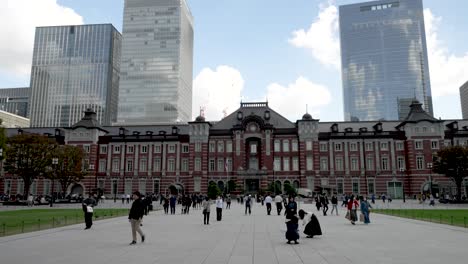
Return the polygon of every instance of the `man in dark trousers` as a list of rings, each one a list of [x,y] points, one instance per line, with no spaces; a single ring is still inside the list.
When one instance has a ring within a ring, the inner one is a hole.
[[[176,195],[172,195],[169,200],[170,202],[170,206],[171,214],[175,214],[175,210],[177,199],[175,196]]]
[[[139,233],[141,237],[141,241],[144,242],[145,240],[145,236],[141,229],[140,225],[144,214],[145,206],[144,202],[142,201],[140,192],[136,191],[133,195],[134,202],[133,200],[132,206],[129,213],[129,222],[131,223],[132,235],[132,239],[133,239],[130,245],[132,245],[136,244],[137,239],[136,235],[137,231]]]
[[[86,225],[85,230],[91,228],[92,224],[93,210],[94,212],[93,208],[96,204],[96,202],[92,196],[92,194],[89,194],[89,197],[83,201],[82,206],[83,212],[84,210],[85,223]]]

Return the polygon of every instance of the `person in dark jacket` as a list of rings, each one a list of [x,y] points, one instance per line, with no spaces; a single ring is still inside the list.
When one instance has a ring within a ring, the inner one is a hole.
[[[85,230],[91,228],[92,224],[93,210],[93,208],[96,204],[96,202],[90,193],[89,196],[89,197],[83,201],[82,206],[83,212],[84,210],[85,223],[86,225]]]
[[[301,209],[298,213],[300,221],[301,220],[303,220],[303,226],[305,226],[303,233],[307,235],[307,238],[313,238],[313,236],[318,235],[322,235],[321,227],[317,218],[313,213],[309,212],[305,212],[305,211]]]
[[[289,196],[289,202],[286,207],[285,209],[286,223],[287,228],[286,235],[287,242],[289,245],[291,241],[294,241],[296,245],[300,242],[296,241],[299,239],[298,226],[297,208],[297,204],[293,196]]]
[[[137,239],[136,235],[137,231],[140,234],[142,242],[146,241],[145,240],[145,236],[140,227],[141,221],[143,217],[144,213],[145,205],[141,198],[141,194],[137,191],[132,195],[134,200],[131,207],[129,215],[129,222],[131,223],[132,235],[133,241],[129,244],[132,245],[136,244],[136,239]]]

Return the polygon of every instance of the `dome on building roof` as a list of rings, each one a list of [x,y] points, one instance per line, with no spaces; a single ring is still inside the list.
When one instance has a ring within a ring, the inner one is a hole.
[[[205,122],[205,118],[204,117],[200,115],[201,116],[196,117],[195,121],[198,122]]]
[[[303,115],[302,119],[305,120],[313,120],[312,116],[308,113],[307,113]]]

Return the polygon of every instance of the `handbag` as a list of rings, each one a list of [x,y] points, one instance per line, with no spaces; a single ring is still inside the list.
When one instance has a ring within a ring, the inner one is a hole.
[[[203,209],[202,213],[205,214],[207,213],[207,209]]]
[[[89,206],[87,206],[87,213],[93,213],[93,207]]]
[[[347,211],[346,215],[345,216],[346,219],[350,220],[350,211]]]

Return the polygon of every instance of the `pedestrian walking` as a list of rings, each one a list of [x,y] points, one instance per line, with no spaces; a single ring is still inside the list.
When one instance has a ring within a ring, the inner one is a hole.
[[[331,199],[332,206],[331,215],[333,215],[333,212],[336,211],[336,215],[338,216],[338,208],[337,210],[338,199],[336,195],[334,194]]]
[[[307,236],[307,238],[312,238],[317,235],[322,235],[321,227],[317,218],[313,213],[309,212],[305,212],[305,211],[301,209],[298,213],[300,221],[301,220],[303,220],[303,226],[305,225],[304,231],[303,231]]]
[[[268,194],[265,198],[265,202],[267,210],[267,215],[270,215],[271,213],[271,208],[272,208],[271,204],[273,200],[271,196],[269,195]]]
[[[328,205],[329,203],[328,198],[326,194],[323,194],[320,199],[321,199],[321,203],[323,207],[323,215],[326,216],[327,214],[328,208],[329,210]]]
[[[203,202],[201,206],[202,206],[204,218],[204,223],[205,225],[209,225],[210,211],[211,202],[210,201],[208,195]]]
[[[317,198],[316,196],[315,199],[317,211],[320,211],[321,206],[322,206],[321,202],[321,198],[318,194]]]
[[[230,209],[231,203],[231,198],[229,194],[226,198],[226,209]]]
[[[145,236],[142,230],[141,229],[141,222],[143,218],[145,206],[144,202],[142,201],[140,192],[136,191],[135,193],[134,191],[133,197],[134,201],[133,202],[130,210],[128,219],[131,224],[132,236],[132,242],[129,244],[132,245],[136,244],[137,238],[137,234],[136,236],[137,231],[140,235],[142,244],[145,240]]]
[[[245,205],[245,214],[246,216],[248,211],[249,215],[251,214],[251,210],[252,198],[250,194],[249,194],[247,198],[246,196]]]
[[[355,197],[353,196],[349,199],[347,207],[348,209],[347,217],[351,223],[351,224],[355,225],[355,223],[358,219],[357,218],[357,208],[359,207],[359,203]]]
[[[164,200],[163,203],[164,213],[167,214],[168,214],[169,208],[169,198],[168,200],[165,196],[163,199]]]
[[[171,214],[175,214],[175,209],[177,201],[177,199],[175,195],[172,195],[169,200],[170,204],[170,206]]]
[[[362,215],[363,213],[364,219],[364,224],[369,224],[370,222],[369,214],[370,210],[370,205],[362,196],[360,199],[360,208]]]
[[[94,207],[96,203],[92,195],[93,194],[89,194],[88,198],[84,200],[83,199],[82,208],[84,213],[85,221],[85,226],[86,224],[85,230],[88,229],[90,229],[93,223],[92,224],[93,211],[94,211],[93,207]]]
[[[279,215],[280,215],[282,210],[283,204],[283,198],[279,194],[275,196],[275,202],[278,216]]]
[[[223,200],[222,200],[221,196],[218,196],[216,202],[216,209],[217,217],[217,221],[221,221],[222,219]]]

